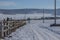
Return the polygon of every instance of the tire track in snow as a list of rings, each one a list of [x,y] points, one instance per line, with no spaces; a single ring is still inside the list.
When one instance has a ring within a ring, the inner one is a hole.
[[[37,36],[39,40],[49,40],[51,39],[49,37],[42,32],[40,32],[40,33],[33,28],[32,29],[33,31]],[[49,39],[48,39],[48,38],[49,38]]]
[[[47,40],[46,38],[48,38],[48,40],[59,40],[56,36],[51,34],[52,33],[40,28],[40,30],[39,30],[38,26],[37,26],[35,24],[31,26],[31,27],[35,34],[35,32],[39,39],[41,40],[39,37],[41,37],[42,38],[42,40]],[[34,27],[34,25],[36,26],[35,28],[33,28]],[[37,27],[37,30],[36,30]],[[40,35],[40,36],[39,36]],[[42,36],[41,36],[42,35]]]
[[[44,31],[41,32],[37,31],[41,34],[42,32],[42,35],[46,35],[44,36],[49,38],[49,40],[59,40],[59,38],[54,35],[51,35],[53,34],[49,31],[50,32],[44,30]]]
[[[52,31],[54,30],[47,28],[41,27],[39,28],[46,29],[48,33],[51,32],[52,34],[53,35],[57,37],[59,39],[60,39],[60,35],[55,31]]]
[[[40,36],[38,32],[32,29],[33,31],[36,35],[39,40],[44,40],[42,36],[41,35]]]

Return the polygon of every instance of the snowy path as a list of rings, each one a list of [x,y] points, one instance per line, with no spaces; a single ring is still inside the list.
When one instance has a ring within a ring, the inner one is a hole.
[[[16,30],[17,31],[11,34],[12,38],[10,38],[6,37],[5,40],[60,40],[60,35],[55,33],[55,32],[52,31],[45,28],[43,28],[47,25],[43,26],[43,24],[38,21],[32,21],[34,22],[31,21],[30,25],[29,23],[26,25]],[[48,24],[48,26],[49,26],[49,25]],[[41,28],[41,26],[42,26],[42,27]]]
[[[48,30],[45,30],[41,28],[38,28],[37,25],[35,29],[35,27],[33,28],[32,29],[34,33],[36,33],[37,36],[39,40],[59,40],[60,38],[59,38],[55,35],[51,34],[53,33]]]

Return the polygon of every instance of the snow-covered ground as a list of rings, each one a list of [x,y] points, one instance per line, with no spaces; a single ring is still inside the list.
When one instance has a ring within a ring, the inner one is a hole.
[[[5,37],[5,40],[60,40],[60,27],[50,27],[50,24],[54,23],[54,20],[45,20],[45,23],[42,22],[42,20],[31,20],[29,24],[27,21],[27,24],[25,26],[21,27],[11,34],[9,35],[13,37],[7,38],[9,37]],[[57,24],[58,22],[59,24],[60,20],[57,20]]]
[[[42,22],[42,20],[31,20],[29,24],[27,21],[27,24],[22,27],[18,28],[16,31],[9,35],[9,36],[13,36],[9,38],[10,37],[5,37],[5,39],[3,40],[60,40],[60,27],[50,27],[50,24],[54,23],[54,20],[45,20],[45,23]],[[14,19],[24,19],[26,15],[26,18],[30,17],[31,18],[39,18],[43,16],[43,14],[25,14],[27,15],[23,14],[19,14],[13,15],[8,15],[0,14],[0,20],[4,19],[2,18],[10,17],[11,18],[12,17]],[[52,17],[54,15],[50,14],[45,14],[45,17]],[[60,23],[60,19],[56,21],[58,22],[57,23],[59,24]]]

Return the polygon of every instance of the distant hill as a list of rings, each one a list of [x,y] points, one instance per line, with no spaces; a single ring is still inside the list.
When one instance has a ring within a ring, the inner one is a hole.
[[[0,9],[0,13],[7,14],[26,14],[24,13],[28,14],[37,13],[43,13],[43,9]],[[54,10],[52,9],[44,9],[44,12],[47,13],[54,14]],[[60,15],[60,9],[57,9],[57,14]]]

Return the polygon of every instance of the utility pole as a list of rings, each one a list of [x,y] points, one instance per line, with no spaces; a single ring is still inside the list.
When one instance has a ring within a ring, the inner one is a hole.
[[[56,23],[56,0],[54,0],[54,8],[55,20],[55,25]]]
[[[44,22],[44,8],[43,10],[43,24]]]
[[[60,28],[60,24],[56,24],[56,0],[54,0],[54,21],[55,23],[49,26],[59,26]]]
[[[26,19],[26,11],[25,13],[25,21]]]
[[[25,11],[24,20],[26,20],[26,8]]]

